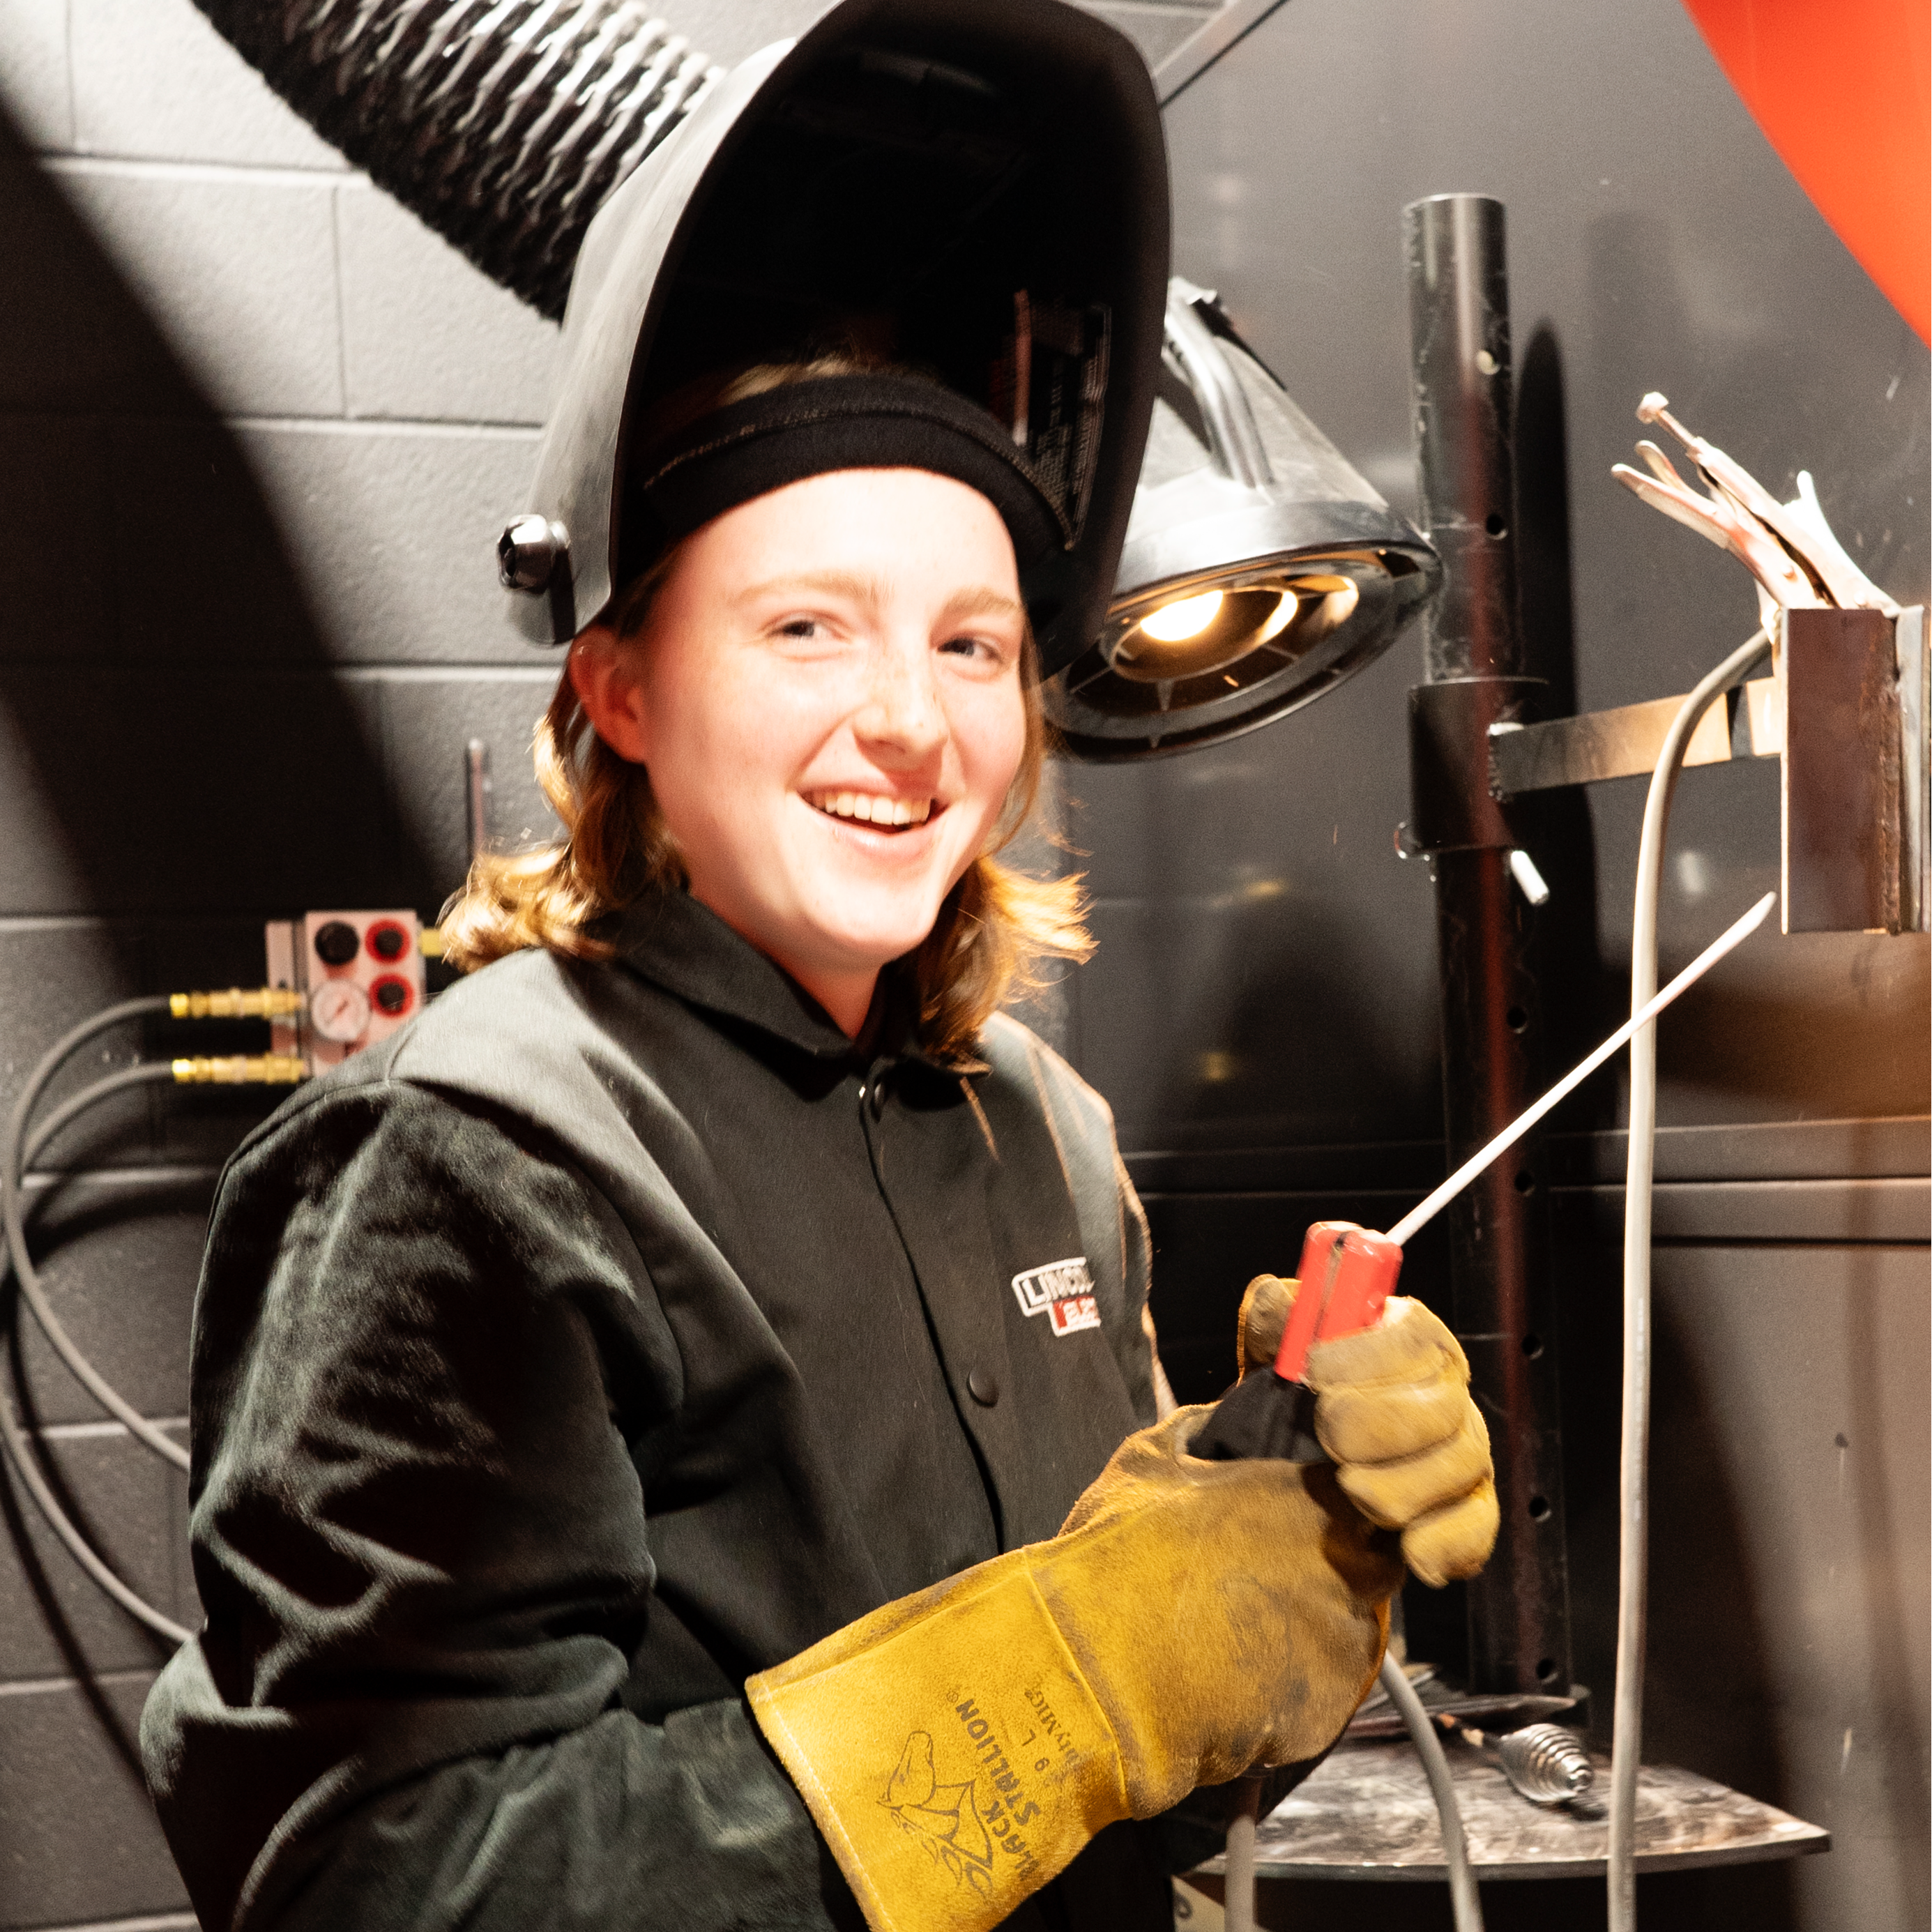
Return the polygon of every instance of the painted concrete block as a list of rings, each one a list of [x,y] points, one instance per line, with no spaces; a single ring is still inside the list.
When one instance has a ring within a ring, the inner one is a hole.
[[[530,662],[536,654],[512,628],[493,554],[503,522],[519,508],[534,464],[535,436],[529,431],[137,422],[115,426],[115,560],[123,639],[129,652],[144,658],[184,656],[284,662]]]
[[[113,1677],[84,1688],[72,1683],[0,1699],[0,1922],[9,1927],[74,1926],[180,1911],[186,1898],[144,1790],[134,1740],[150,1678],[144,1672]]]
[[[217,170],[150,167],[130,162],[78,160],[54,164],[59,187],[202,397],[221,411],[254,415],[338,416],[342,400],[332,200],[334,188],[328,177],[260,178]]]
[[[0,810],[14,835],[0,850],[0,908],[22,912],[171,911],[206,904],[356,904],[388,888],[394,874],[392,825],[374,749],[377,725],[365,697],[322,676],[208,677],[134,671],[118,674],[122,701],[109,708],[84,704],[92,676],[37,669],[0,674],[0,730],[14,740],[0,763]],[[116,775],[112,791],[98,782],[103,771]]]
[[[35,148],[61,150],[72,145],[73,116],[68,58],[68,0],[10,0],[0,11],[0,104],[18,137]]]
[[[536,654],[512,626],[507,596],[497,580],[494,546],[505,522],[520,508],[534,467],[535,437],[530,432],[385,429],[246,428],[239,435],[272,504],[280,509],[299,578],[333,657],[352,662],[530,664]]]
[[[536,424],[543,422],[559,363],[559,328],[490,280],[386,193],[369,185],[344,184],[338,201],[343,292],[344,350],[348,409],[351,416]]]
[[[550,661],[519,676],[386,679],[380,684],[385,767],[401,822],[410,829],[409,850],[423,868],[410,895],[429,915],[461,881],[468,863],[466,746],[473,737],[489,747],[492,783],[491,821],[494,840],[501,849],[513,849],[554,838],[560,830],[534,778],[530,746],[532,730],[550,700],[562,664]]]
[[[106,436],[98,418],[17,416],[0,418],[0,527],[18,533],[8,595],[0,601],[0,656],[22,658],[104,654],[111,635],[110,581],[106,564]]]
[[[76,416],[130,406],[191,410],[198,404],[193,382],[150,310],[64,176],[52,174],[25,151],[0,142],[0,258],[8,263],[7,299],[0,304],[0,408],[16,413],[64,412]]]
[[[188,0],[71,0],[75,145],[82,153],[340,171],[346,166],[339,154],[280,100]]]

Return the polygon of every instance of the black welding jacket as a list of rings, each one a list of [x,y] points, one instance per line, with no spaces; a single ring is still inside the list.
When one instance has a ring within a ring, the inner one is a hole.
[[[524,952],[459,984],[412,1027],[291,1099],[235,1155],[220,1186],[194,1320],[191,1530],[207,1628],[164,1670],[146,1710],[142,1742],[160,1814],[204,1927],[515,1930],[817,1927],[856,1922],[842,1880],[742,1701],[742,1681],[894,1598],[1056,1529],[1124,1436],[1154,1419],[1144,1229],[1100,1100],[1022,1026],[996,1018],[966,1074],[908,1048],[888,1012],[874,1046],[856,1048],[790,980],[694,901],[670,895],[631,913],[609,964]],[[1109,1932],[1171,1923],[1166,1872],[1211,1848],[1172,1822],[1113,1828],[1011,1923]],[[1052,1299],[1078,1271],[1027,1277],[1082,1257],[1093,1299]]]

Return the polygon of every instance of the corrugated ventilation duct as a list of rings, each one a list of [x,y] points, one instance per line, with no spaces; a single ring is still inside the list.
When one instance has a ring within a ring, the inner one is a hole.
[[[602,203],[723,72],[637,0],[196,0],[204,14],[303,118],[482,270],[550,317],[562,316],[583,233]]]

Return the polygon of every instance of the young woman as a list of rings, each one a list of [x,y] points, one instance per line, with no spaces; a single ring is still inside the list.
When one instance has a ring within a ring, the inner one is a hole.
[[[1044,520],[1034,479],[990,418],[915,376],[823,363],[742,374],[633,467],[633,482],[684,532],[574,645],[538,754],[567,836],[555,851],[482,865],[447,928],[473,973],[394,1041],[306,1088],[243,1145],[220,1188],[196,1319],[193,1538],[207,1628],[164,1672],[143,1726],[157,1799],[203,1923],[209,1928],[790,1926],[960,1927],[1155,1927],[1168,1917],[1166,1871],[1209,1849],[1166,1815],[1197,1788],[1324,1751],[1374,1676],[1400,1557],[1343,1493],[1358,1464],[1396,1460],[1378,1516],[1435,1574],[1466,1573],[1487,1549],[1486,1451],[1448,1336],[1418,1307],[1370,1356],[1336,1367],[1358,1423],[1341,1472],[1189,1457],[1193,1411],[1156,1424],[1144,1233],[1100,1100],[998,1005],[1031,960],[1084,950],[1072,885],[1022,880],[993,856],[1026,813],[1043,751],[1021,573]]]
[[[1158,1418],[1144,1230],[1099,1096],[1000,1007],[1040,959],[1084,953],[1074,886],[1019,877],[995,856],[1027,814],[1044,754],[1038,682],[1094,648],[1128,522],[1160,357],[1167,206],[1157,104],[1138,54],[1104,23],[1054,0],[845,0],[727,75],[602,208],[574,266],[560,386],[531,496],[499,552],[532,633],[571,652],[536,749],[566,836],[554,850],[483,864],[445,927],[470,975],[404,1030],[302,1090],[238,1150],[219,1189],[195,1318],[191,1536],[206,1626],[163,1672],[144,1717],[143,1744],[161,1817],[208,1932],[872,1927],[878,1932],[1148,1932],[1172,1924],[1167,1872],[1214,1849],[1187,1813],[1252,1767],[1305,1766],[1331,1743],[1376,1670],[1402,1554],[1425,1576],[1466,1574],[1494,1530],[1486,1445],[1453,1341],[1419,1308],[1324,1362],[1332,1468],[1196,1460],[1189,1412]],[[872,346],[841,361],[800,354],[824,342]]]

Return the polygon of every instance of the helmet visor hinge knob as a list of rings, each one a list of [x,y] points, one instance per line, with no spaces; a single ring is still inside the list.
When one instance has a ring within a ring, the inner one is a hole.
[[[530,592],[542,591],[549,583],[559,559],[568,550],[568,536],[564,525],[533,512],[515,518],[504,530],[496,544],[500,581],[506,587]]]

